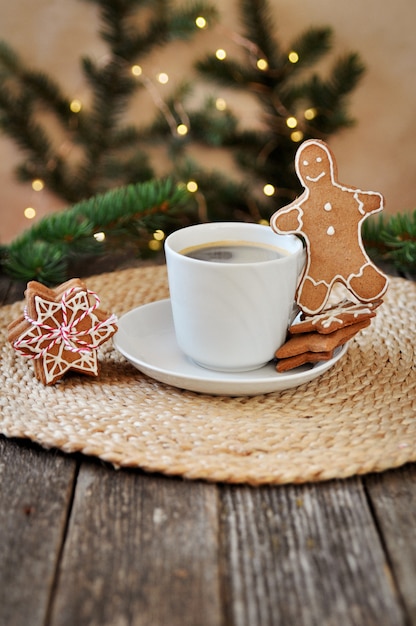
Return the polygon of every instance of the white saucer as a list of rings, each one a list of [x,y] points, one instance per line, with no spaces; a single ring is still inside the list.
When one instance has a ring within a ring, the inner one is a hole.
[[[243,395],[254,395],[289,389],[314,379],[332,367],[347,352],[347,344],[337,349],[331,360],[303,366],[285,373],[277,373],[272,362],[257,370],[239,373],[225,373],[208,370],[196,364],[182,353],[176,342],[169,298],[136,308],[122,316],[118,322],[118,330],[114,337],[114,344],[117,350],[138,369],[145,374],[161,382],[187,390],[216,395],[238,396]]]

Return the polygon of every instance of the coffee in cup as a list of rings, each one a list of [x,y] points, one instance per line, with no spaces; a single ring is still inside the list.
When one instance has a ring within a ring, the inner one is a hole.
[[[192,246],[181,251],[182,254],[191,258],[205,261],[223,263],[246,263],[267,261],[283,257],[288,254],[286,250],[271,245],[251,242],[247,241],[234,241],[221,241]]]

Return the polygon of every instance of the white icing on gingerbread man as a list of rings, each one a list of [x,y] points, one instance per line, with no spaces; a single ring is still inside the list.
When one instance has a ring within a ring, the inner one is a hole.
[[[387,288],[387,278],[371,261],[364,248],[361,236],[361,223],[371,214],[383,210],[383,198],[381,194],[342,185],[337,181],[337,173],[335,160],[327,145],[320,140],[308,140],[301,145],[296,154],[295,163],[297,175],[304,188],[302,195],[293,202],[275,213],[270,222],[272,229],[281,234],[291,233],[303,235],[307,250],[306,265],[297,290],[297,302],[304,311],[312,315],[324,309],[334,282],[341,282],[361,303],[379,300]]]

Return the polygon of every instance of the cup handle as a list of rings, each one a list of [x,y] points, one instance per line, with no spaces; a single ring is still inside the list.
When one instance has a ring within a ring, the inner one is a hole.
[[[298,272],[298,276],[300,276],[305,265],[306,261],[306,248],[304,247],[301,254],[299,255],[298,262],[298,269],[297,267]]]

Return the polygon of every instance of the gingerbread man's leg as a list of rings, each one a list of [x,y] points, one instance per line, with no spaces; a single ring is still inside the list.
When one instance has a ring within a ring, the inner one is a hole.
[[[300,283],[297,294],[297,301],[300,307],[306,312],[310,314],[318,312],[323,308],[329,296],[330,288],[325,282],[314,282],[310,277],[306,276]],[[311,309],[311,303],[313,303],[313,309]]]
[[[357,276],[353,276],[349,281],[349,288],[360,301],[371,301],[382,297],[387,287],[388,281],[385,275],[378,271],[376,267],[370,263],[363,266],[359,275]]]

